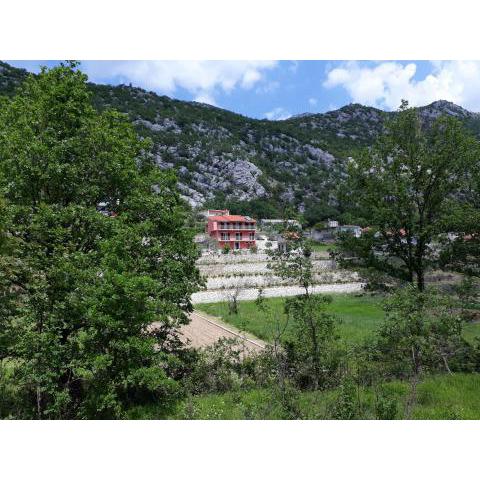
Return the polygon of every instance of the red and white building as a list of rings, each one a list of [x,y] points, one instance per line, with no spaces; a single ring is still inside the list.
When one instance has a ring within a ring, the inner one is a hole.
[[[255,236],[256,230],[256,221],[250,217],[239,215],[230,215],[229,210],[209,210],[207,216],[207,225],[206,230],[210,237],[216,239],[220,248],[224,248],[226,244],[233,250],[252,248],[256,246]]]

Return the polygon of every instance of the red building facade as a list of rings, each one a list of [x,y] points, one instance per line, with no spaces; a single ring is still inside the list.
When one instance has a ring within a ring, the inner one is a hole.
[[[216,239],[220,248],[224,248],[226,244],[233,250],[252,248],[256,246],[255,238],[256,228],[256,221],[248,216],[236,215],[230,215],[228,210],[218,211],[209,210],[208,215],[207,232],[211,237]]]

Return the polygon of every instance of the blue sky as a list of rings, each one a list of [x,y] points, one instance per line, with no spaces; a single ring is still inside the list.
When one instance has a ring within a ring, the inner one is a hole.
[[[480,61],[239,61],[82,61],[81,69],[87,73],[92,82],[114,84],[127,83],[179,99],[201,101],[256,118],[280,119],[306,112],[324,112],[354,102],[389,110],[396,109],[404,97],[413,105],[424,105],[439,99],[449,100],[473,111],[480,111]],[[39,65],[54,66],[58,61],[8,61],[12,65],[25,68],[30,71],[39,71]]]

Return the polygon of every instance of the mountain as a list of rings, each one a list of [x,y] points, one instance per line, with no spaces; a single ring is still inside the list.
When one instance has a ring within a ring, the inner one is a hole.
[[[247,212],[269,216],[279,211],[279,205],[290,205],[301,211],[314,209],[318,205],[332,205],[335,189],[344,161],[364,147],[372,144],[383,129],[385,120],[396,114],[357,104],[351,104],[334,111],[320,114],[304,114],[281,121],[257,120],[205,104],[177,100],[138,88],[124,85],[117,86],[101,85],[91,83],[94,105],[100,110],[111,107],[128,114],[140,134],[153,139],[156,162],[163,168],[174,168],[178,171],[179,187],[186,200],[194,207],[209,205],[221,206],[230,202],[257,202],[257,207],[263,212]],[[418,109],[422,118],[427,122],[442,114],[452,115],[462,120],[477,135],[480,131],[480,116],[452,103],[441,100]],[[0,95],[12,95],[27,75],[26,71],[0,62]]]

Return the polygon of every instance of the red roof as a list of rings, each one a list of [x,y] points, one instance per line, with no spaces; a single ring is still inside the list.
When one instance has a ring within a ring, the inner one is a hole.
[[[249,217],[240,215],[222,215],[220,216],[212,216],[208,217],[208,221],[232,222],[249,222],[256,223],[256,220],[253,219]]]

